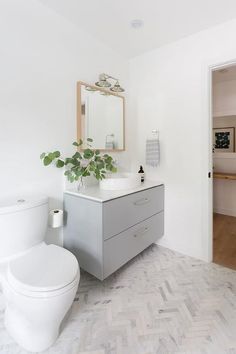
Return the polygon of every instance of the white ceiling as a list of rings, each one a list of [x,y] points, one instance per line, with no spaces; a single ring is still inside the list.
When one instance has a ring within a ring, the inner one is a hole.
[[[74,23],[79,27],[97,38],[109,46],[129,57],[135,56],[147,51],[208,28],[236,17],[236,0],[115,0],[38,0],[42,3],[51,8]],[[134,19],[140,19],[144,21],[144,27],[135,30],[131,28],[130,23]]]

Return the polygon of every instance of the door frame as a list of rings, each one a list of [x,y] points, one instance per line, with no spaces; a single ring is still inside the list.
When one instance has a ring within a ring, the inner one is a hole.
[[[211,178],[208,178],[208,201],[207,206],[208,212],[206,225],[203,216],[203,223],[206,227],[206,232],[208,236],[207,240],[207,244],[203,241],[203,246],[205,243],[204,252],[205,253],[204,257],[206,261],[211,262],[213,261],[213,163],[212,142],[213,136],[212,132],[213,124],[213,112],[212,89],[212,74],[214,70],[221,69],[236,65],[236,59],[225,61],[219,61],[216,63],[208,66],[208,71],[207,75],[208,87],[208,130],[208,170],[211,174]],[[203,226],[203,235],[205,235],[204,229],[204,225]]]

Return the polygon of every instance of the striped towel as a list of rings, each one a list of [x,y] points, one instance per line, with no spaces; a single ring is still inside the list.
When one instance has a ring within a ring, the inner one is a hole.
[[[160,159],[160,145],[159,140],[156,136],[155,138],[149,139],[146,140],[146,165],[154,167],[157,167],[159,163]]]

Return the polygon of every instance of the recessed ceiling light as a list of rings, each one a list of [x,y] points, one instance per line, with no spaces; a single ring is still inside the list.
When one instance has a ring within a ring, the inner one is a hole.
[[[143,27],[144,24],[142,20],[140,19],[135,19],[130,22],[132,23],[130,23],[132,28],[135,29],[141,29],[139,28]]]

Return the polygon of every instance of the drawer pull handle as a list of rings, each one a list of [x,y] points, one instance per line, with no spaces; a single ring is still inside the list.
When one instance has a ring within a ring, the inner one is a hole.
[[[147,232],[148,232],[149,228],[150,227],[144,227],[144,228],[140,230],[135,234],[134,233],[134,237],[142,236],[143,235]]]
[[[135,203],[134,201],[134,205],[140,206],[141,205],[148,204],[146,203],[150,202],[150,199],[148,198],[143,198],[139,200],[138,199]]]

